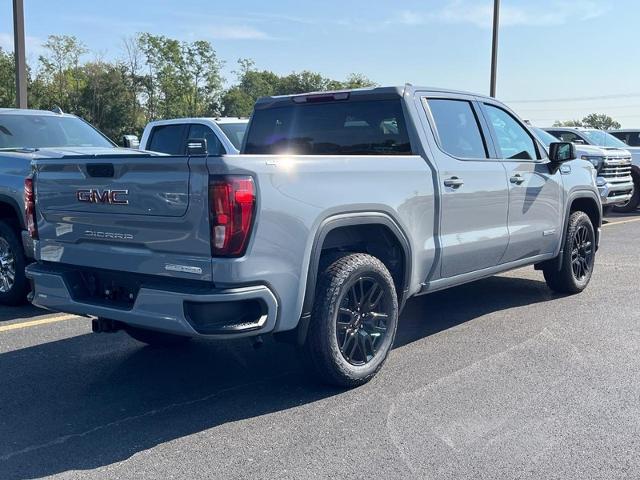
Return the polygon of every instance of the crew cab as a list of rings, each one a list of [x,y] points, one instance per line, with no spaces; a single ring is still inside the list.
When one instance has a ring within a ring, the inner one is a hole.
[[[509,108],[492,98],[460,92],[407,85],[263,98],[257,102],[244,139],[241,155],[211,155],[203,138],[189,138],[187,154],[163,156],[161,162],[139,161],[136,157],[46,158],[34,160],[35,211],[31,209],[38,263],[27,268],[35,289],[33,302],[40,307],[92,317],[95,332],[123,330],[144,343],[168,345],[200,336],[220,340],[271,334],[302,347],[311,368],[326,382],[351,387],[367,382],[381,368],[393,344],[399,315],[407,299],[531,264],[542,271],[551,290],[575,294],[586,288],[592,275],[600,235],[601,206],[592,163],[575,158],[573,143],[553,142],[547,152],[524,123]]]
[[[630,210],[629,206],[638,199],[633,197],[634,193],[634,182],[632,176],[632,156],[625,144],[607,132],[600,130],[578,127],[555,127],[544,129],[558,139],[576,144],[577,153],[581,158],[591,161],[598,172],[597,183],[601,196],[601,201],[604,207],[616,211],[626,212]]]
[[[49,111],[2,108],[0,112],[0,304],[13,305],[26,302],[29,286],[23,270],[33,257],[33,243],[28,231],[28,214],[25,218],[24,201],[25,195],[30,203],[33,200],[30,179],[25,188],[25,179],[31,174],[31,160],[43,158],[69,158],[73,157],[90,158],[96,155],[111,155],[124,152],[128,155],[137,155],[135,151],[120,149],[107,137],[83,120],[73,115]]]
[[[182,118],[154,121],[149,123],[145,128],[139,145],[139,149],[169,154],[185,154],[187,149],[187,140],[191,138],[206,138],[210,155],[238,154],[241,146],[243,138],[249,119],[233,117],[207,118]]]

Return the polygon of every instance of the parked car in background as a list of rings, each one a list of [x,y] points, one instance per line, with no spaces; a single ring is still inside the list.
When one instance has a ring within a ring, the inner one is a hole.
[[[626,144],[626,148],[632,155],[632,175],[634,183],[634,195],[628,206],[628,211],[635,211],[640,204],[640,129],[622,129],[618,130],[607,131]]]
[[[640,194],[640,190],[634,188],[634,181],[632,175],[632,156],[625,143],[605,131],[575,127],[556,127],[544,129],[559,140],[571,142],[575,144],[579,156],[592,162],[598,173],[597,183],[603,206],[607,209],[611,208],[618,212],[626,212],[633,211],[637,208]]]
[[[94,331],[124,330],[142,342],[153,344],[179,343],[191,337],[230,339],[271,334],[302,347],[314,371],[326,382],[351,387],[368,382],[381,367],[394,342],[399,313],[407,298],[448,288],[529,264],[541,270],[551,290],[568,293],[580,293],[590,282],[600,235],[601,205],[591,163],[575,158],[574,144],[555,142],[546,151],[519,118],[503,104],[486,96],[406,86],[263,98],[258,101],[240,155],[220,155],[220,151],[208,152],[204,143],[190,138],[186,154],[182,152],[182,135],[176,136],[180,152],[150,166],[131,157],[36,159],[33,166],[38,207],[31,217],[38,230],[37,263],[29,266],[28,273],[34,284],[34,304],[54,310],[94,316]],[[118,192],[115,202],[89,202],[93,191]],[[103,176],[88,178],[81,173],[101,165]]]
[[[17,304],[25,301],[29,287],[24,271],[26,265],[33,257],[33,240],[29,233],[35,234],[35,225],[29,222],[34,208],[34,193],[31,180],[26,178],[31,174],[31,161],[36,159],[69,158],[75,157],[90,158],[100,154],[125,153],[129,156],[139,154],[135,151],[119,148],[103,134],[80,118],[73,115],[48,111],[16,109],[0,109],[0,304],[9,305]]]
[[[208,148],[212,155],[223,154],[238,154],[241,147],[244,134],[249,120],[245,118],[222,117],[224,118],[183,118],[155,121],[149,123],[145,128],[139,145],[139,149],[175,155],[184,155],[187,148],[187,140],[194,138],[203,138],[207,140]]]

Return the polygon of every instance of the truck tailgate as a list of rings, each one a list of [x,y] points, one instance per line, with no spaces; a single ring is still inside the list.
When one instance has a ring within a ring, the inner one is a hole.
[[[200,280],[211,280],[211,252],[208,222],[208,174],[205,159],[174,156],[142,157],[120,155],[108,157],[70,157],[55,159],[42,159],[34,162],[35,175],[36,206],[39,240],[36,253],[39,260],[150,275],[164,275]]]

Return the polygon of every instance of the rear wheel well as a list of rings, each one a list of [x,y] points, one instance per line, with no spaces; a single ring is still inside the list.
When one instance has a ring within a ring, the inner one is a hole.
[[[386,225],[378,224],[362,224],[358,225],[343,226],[332,229],[325,237],[321,248],[320,264],[343,253],[367,253],[379,259],[389,271],[394,281],[399,300],[402,301],[404,289],[407,287],[406,282],[407,254],[402,244],[396,235]]]
[[[19,231],[21,227],[21,223],[15,208],[9,203],[0,201],[0,220],[4,221],[10,225],[14,230]]]

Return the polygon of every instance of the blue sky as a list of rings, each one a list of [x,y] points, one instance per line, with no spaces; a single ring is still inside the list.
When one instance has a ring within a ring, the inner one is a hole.
[[[28,59],[34,64],[41,50],[40,44],[50,34],[68,34],[77,36],[96,54],[109,58],[119,58],[123,38],[144,30],[185,40],[206,39],[212,42],[221,59],[226,60],[225,77],[232,81],[236,58],[247,57],[254,59],[259,67],[282,73],[311,69],[339,79],[360,71],[382,85],[411,83],[488,93],[492,0],[404,0],[400,2],[354,0],[306,2],[299,0],[244,1],[168,0],[24,0]],[[635,0],[502,0],[498,86],[498,97],[506,101],[524,117],[544,126],[556,119],[578,118],[595,111],[609,114],[628,127],[640,127],[640,51],[638,31],[640,3]],[[0,47],[12,48],[11,0],[0,0]]]

